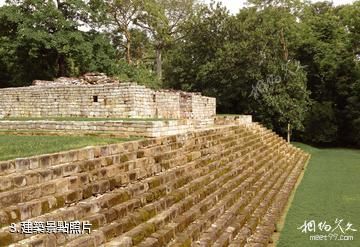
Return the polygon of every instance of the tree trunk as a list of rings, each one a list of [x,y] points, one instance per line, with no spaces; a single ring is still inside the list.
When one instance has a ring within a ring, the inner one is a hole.
[[[285,40],[283,28],[282,27],[280,34],[280,41],[283,47],[283,53],[284,51],[283,55],[284,61],[286,61],[287,63],[289,54],[288,50],[286,40]]]
[[[131,43],[128,41],[126,45],[126,59],[128,64],[131,64]]]
[[[291,135],[291,127],[290,123],[288,123],[287,130],[287,142],[290,143]]]
[[[57,9],[59,9],[60,3],[61,5],[60,0],[55,0],[54,2],[55,4]]]
[[[58,58],[58,75],[56,76],[61,77],[62,77],[66,75],[66,70],[65,59],[64,55],[60,54]]]
[[[131,64],[132,63],[131,52],[131,35],[129,31],[127,30],[125,31],[126,45],[126,60],[128,64]]]
[[[156,50],[156,73],[160,81],[162,78],[162,52],[160,47],[157,47]]]

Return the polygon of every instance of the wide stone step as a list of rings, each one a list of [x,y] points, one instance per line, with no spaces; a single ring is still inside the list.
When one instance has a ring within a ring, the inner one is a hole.
[[[239,196],[242,196],[241,192],[245,192],[243,190],[245,186],[240,186],[234,190],[230,195],[231,197],[218,203],[217,205],[197,219],[182,233],[173,241],[178,244],[181,244],[185,241],[181,241],[181,239],[187,241],[194,241],[199,239],[201,233],[210,227],[217,218],[221,213],[221,211],[224,211],[223,208],[227,208],[231,206],[235,203],[238,203],[240,207],[246,203],[248,199],[247,197],[243,197],[239,198]],[[233,201],[237,199],[237,202]]]
[[[155,226],[160,227],[157,225],[161,224],[159,225],[161,226],[162,221],[165,219],[169,220],[174,213],[173,212],[177,210],[184,210],[184,207],[188,207],[187,204],[191,205],[194,202],[191,202],[192,196],[187,196],[186,199],[187,197],[189,201],[185,201],[185,199],[179,203],[171,206],[169,210],[157,215],[154,219],[149,220],[148,223],[155,224]],[[214,189],[211,189],[207,188],[207,191],[204,189],[205,194],[203,195],[202,196],[200,192],[196,198],[202,199],[203,196],[206,196],[206,194],[210,194],[217,186],[218,187],[222,184],[220,184],[215,180],[211,183],[215,185],[212,187],[216,187]],[[143,226],[139,226],[138,228],[142,229]],[[219,180],[223,179],[223,177],[221,177],[217,180]],[[138,229],[133,230],[136,232],[137,230]],[[178,206],[179,204],[183,206]]]
[[[249,167],[249,173],[245,173],[240,177],[241,178],[237,177],[240,173],[236,173],[238,174],[227,183],[232,183],[233,188],[234,188],[239,184],[235,183],[234,184],[234,179],[238,179],[238,183],[244,181],[246,177],[253,176],[255,175],[250,173],[256,168],[252,167]],[[217,198],[216,200],[218,200],[227,194],[227,193],[232,190],[228,190],[228,186],[223,186],[216,192],[210,193],[210,197]],[[194,209],[187,212],[185,210],[185,215],[188,214],[187,216],[191,218],[194,218],[194,214],[196,214],[196,212],[200,212],[199,211],[202,206],[204,211],[207,207],[203,203],[205,202],[199,203],[202,201],[198,201],[200,202],[197,202],[195,208],[196,206],[197,210]],[[179,231],[183,226],[179,223],[186,223],[187,218],[184,216],[184,212],[181,212],[180,216],[178,216],[179,221],[177,225],[177,229],[175,230]],[[124,236],[122,236],[112,242],[124,241],[121,239],[125,238],[126,239],[128,237],[126,233]],[[135,242],[134,245],[139,240],[135,238]],[[190,200],[193,198],[189,198]],[[156,227],[154,228],[158,228],[160,227]],[[257,168],[260,168],[260,164],[259,167]],[[172,221],[176,222],[175,220]],[[133,238],[132,241],[134,240]],[[110,245],[112,244],[111,242]]]
[[[25,174],[15,180],[18,185],[23,188],[6,193],[0,193],[0,197],[7,203],[2,206],[14,204],[13,202],[18,199],[22,203],[34,199],[39,199],[50,194],[61,193],[67,191],[71,191],[71,187],[86,187],[83,194],[88,196],[95,194],[103,193],[109,189],[109,183],[105,180],[99,180],[103,178],[108,179],[110,178],[110,187],[118,187],[136,179],[142,178],[141,174],[137,174],[133,172],[126,172],[129,168],[129,166],[135,166],[131,162],[127,162],[120,164],[110,165],[114,163],[111,156],[106,160],[105,164],[110,166],[101,165],[100,169],[94,170],[95,165],[97,162],[93,161],[77,164],[68,164],[51,167],[47,172],[43,169],[36,170],[36,169]],[[139,158],[137,162],[139,170],[141,170],[149,164],[148,160]],[[38,182],[38,176],[44,177],[39,174],[47,174],[44,183]],[[124,159],[128,160],[130,155],[129,154],[120,156],[120,160]],[[37,185],[27,186],[30,181],[34,181]],[[71,173],[71,170],[81,171],[81,173]],[[58,178],[62,176],[72,175],[74,176],[63,178]],[[121,176],[112,175],[121,173]],[[88,185],[90,180],[92,184]],[[89,169],[89,167],[93,167],[93,169]],[[53,174],[57,174],[55,178]],[[20,217],[23,221],[24,217]],[[44,192],[40,191],[42,188]],[[18,196],[12,196],[17,194]],[[15,176],[11,174],[10,176]]]
[[[284,202],[284,198],[280,196],[282,191],[286,191],[286,193],[289,193],[287,185],[290,181],[295,181],[298,177],[298,175],[301,170],[303,165],[302,160],[303,154],[297,163],[293,166],[292,170],[288,171],[287,173],[283,174],[269,193],[267,197],[262,200],[262,208],[256,212],[256,211],[250,216],[248,220],[241,229],[237,231],[237,235],[233,234],[228,238],[232,247],[239,246],[244,246],[247,242],[251,241],[252,234],[255,234],[258,229],[259,225],[262,225],[266,231],[267,235],[262,235],[261,239],[266,242],[265,247],[268,243],[268,240],[273,232],[275,228],[276,219],[280,216],[280,211],[283,211],[278,206]],[[275,208],[279,214],[275,215],[269,212],[273,212]]]
[[[180,234],[180,239],[182,235],[184,240],[186,241],[184,242],[179,243],[179,246],[182,246],[182,244],[189,244],[190,241],[191,243],[191,239],[189,239],[189,236],[192,236],[192,234],[199,234],[199,230],[200,232],[202,227],[203,229],[204,227],[200,225],[201,226],[191,225],[193,226],[189,227],[189,230],[184,233],[186,234]],[[156,242],[153,240],[146,240],[150,242]],[[193,239],[195,239],[197,238],[193,236]],[[148,245],[150,246],[152,246],[153,245]],[[146,246],[148,246],[147,245],[143,245]]]
[[[299,176],[302,170],[304,162],[306,162],[307,156],[302,155],[296,167],[286,179],[282,186],[281,190],[278,190],[275,198],[272,202],[273,202],[268,208],[268,209],[263,216],[262,220],[255,229],[250,237],[248,237],[246,245],[250,246],[255,245],[268,245],[271,236],[275,229],[275,224],[274,224],[281,215],[285,206],[290,195],[289,191],[294,187]]]
[[[227,222],[229,222],[231,218],[235,217],[236,213],[241,213],[240,209],[245,206],[254,195],[258,191],[261,184],[266,182],[268,178],[281,168],[276,164],[280,161],[276,160],[276,161],[264,166],[269,166],[270,168],[265,174],[259,169],[256,179],[247,190],[246,193],[241,195],[241,198],[237,198],[237,203],[228,205],[232,207],[222,213],[217,215],[218,216],[215,221],[211,226],[208,226],[208,230],[204,229],[204,233],[202,233],[197,242],[202,246],[211,246],[215,241],[219,235],[226,226]],[[170,246],[181,246],[181,244],[184,244],[184,240],[189,242],[193,242],[196,238],[189,238],[185,233],[183,238],[180,238],[176,241]]]
[[[227,126],[192,132],[186,134],[91,149],[84,151],[73,151],[70,157],[45,155],[33,163],[25,159],[17,162],[17,166],[10,162],[0,163],[0,195],[0,242],[17,246],[141,246],[199,246],[225,246],[238,241],[236,237],[248,229],[247,239],[256,245],[266,242],[266,236],[261,237],[262,232],[271,231],[271,221],[275,218],[266,216],[276,211],[272,205],[280,205],[286,198],[284,193],[282,197],[276,196],[293,188],[285,181],[297,179],[298,173],[292,173],[287,177],[289,171],[307,162],[305,153],[290,145],[282,138],[259,125]],[[91,234],[9,234],[9,223],[18,223],[25,220],[45,222],[50,221],[89,221],[92,225]],[[19,196],[9,199],[9,192]]]
[[[250,216],[245,220],[242,221],[244,229],[249,230],[253,232],[256,226],[262,219],[262,217],[265,213],[269,205],[273,201],[274,197],[283,184],[286,179],[288,175],[294,168],[291,164],[284,168],[286,169],[281,169],[278,173],[273,175],[269,180],[268,185],[263,187],[262,189],[253,200],[253,201],[249,203],[245,209]],[[240,222],[236,217],[232,222],[228,222],[228,226],[226,228],[224,225],[223,229],[226,229],[218,238],[213,245],[218,247],[223,246],[228,246],[230,241],[233,239],[240,229],[241,224],[238,223]]]

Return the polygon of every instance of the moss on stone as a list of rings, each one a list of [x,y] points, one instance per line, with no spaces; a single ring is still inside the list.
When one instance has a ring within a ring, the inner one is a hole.
[[[150,220],[150,216],[149,212],[143,209],[139,209],[138,212],[139,216],[140,214],[140,219],[144,222],[148,220],[149,218]]]
[[[153,208],[149,208],[145,209],[149,214],[149,219],[155,216],[156,216],[156,210],[154,206]]]
[[[179,202],[181,200],[185,197],[185,194],[183,192],[179,191],[176,191],[174,192],[170,195],[174,196],[175,202]]]
[[[148,183],[149,185],[149,187],[150,189],[160,186],[161,182],[161,179],[160,178],[156,178],[154,179]]]
[[[148,192],[147,194],[146,192],[145,199],[146,197],[146,202],[148,203],[152,203],[150,202],[154,201],[154,194],[150,192]]]
[[[124,232],[126,232],[130,230],[134,227],[136,226],[136,221],[134,217],[130,217],[131,215],[128,216],[128,217],[124,218],[122,224],[121,223]]]
[[[69,203],[74,202],[78,199],[78,195],[77,191],[74,191],[67,195],[66,199],[66,203]]]
[[[93,230],[99,228],[100,224],[99,225],[99,220],[97,218],[93,218],[95,219],[90,220],[91,228]]]
[[[138,232],[132,236],[133,244],[136,245],[138,244],[144,239],[148,236],[150,236],[154,231],[155,233],[155,227],[154,225],[149,223],[145,223],[139,231],[140,232]]]
[[[189,239],[186,239],[186,241],[182,243],[183,244],[179,247],[191,247],[191,239],[187,238]]]
[[[50,212],[50,206],[48,201],[43,201],[41,204],[41,213],[44,214]]]
[[[57,203],[57,207],[60,208],[64,206],[65,204],[65,200],[63,196],[57,196],[56,199]]]
[[[0,232],[0,246],[9,246],[13,241],[12,234],[8,232]]]
[[[84,189],[83,190],[83,197],[84,199],[88,198],[92,196],[92,186],[88,186]]]
[[[125,154],[123,155],[121,155],[120,160],[121,164],[122,163],[129,161],[129,157]]]
[[[110,157],[106,157],[106,162],[107,166],[109,166],[113,164],[113,159]]]

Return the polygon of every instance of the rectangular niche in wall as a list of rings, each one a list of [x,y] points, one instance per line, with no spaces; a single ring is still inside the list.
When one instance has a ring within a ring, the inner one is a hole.
[[[98,96],[93,96],[93,102],[98,102]]]

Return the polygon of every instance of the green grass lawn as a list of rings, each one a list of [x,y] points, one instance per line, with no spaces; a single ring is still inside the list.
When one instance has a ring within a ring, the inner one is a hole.
[[[295,144],[313,155],[307,167],[303,178],[297,190],[293,201],[288,212],[283,230],[280,234],[280,238],[277,247],[316,247],[349,246],[360,247],[360,150],[342,149],[318,149],[302,144]],[[305,220],[307,221],[314,220],[316,224],[315,232],[302,233],[300,229],[296,229],[303,225]],[[343,221],[340,225],[345,232],[347,223],[352,223],[351,228],[357,230],[356,232],[349,230],[343,234],[339,227],[333,232],[330,232],[339,225],[335,223],[336,218]],[[349,236],[353,236],[353,240],[346,241],[330,240],[331,235],[333,240],[336,236],[328,234],[338,234],[337,238],[339,239],[340,235]],[[327,235],[327,240],[310,240],[310,235]],[[325,221],[332,229],[328,232],[324,229],[320,230],[318,224]]]
[[[51,153],[85,147],[85,146],[98,145],[102,145],[121,142],[132,140],[135,138],[130,139],[97,137],[87,136],[28,136],[6,135],[0,135],[0,160],[7,160],[16,158],[32,156],[35,155]]]
[[[153,118],[96,118],[76,117],[7,117],[9,118],[4,118],[0,119],[0,120],[15,121],[35,121],[42,120],[61,121],[158,121],[171,120],[175,120],[173,119]]]

